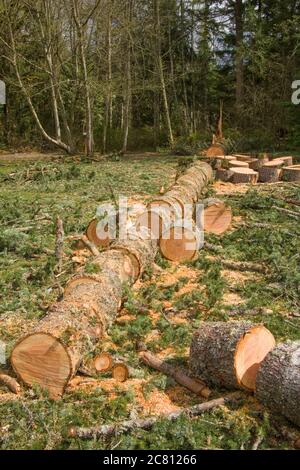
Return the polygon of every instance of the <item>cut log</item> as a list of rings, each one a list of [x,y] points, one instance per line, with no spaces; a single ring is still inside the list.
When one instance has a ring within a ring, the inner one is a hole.
[[[94,358],[94,366],[97,372],[105,372],[111,369],[113,365],[113,361],[112,357],[109,353],[103,352]]]
[[[249,168],[249,163],[240,161],[230,161],[229,164],[229,169],[238,168]]]
[[[223,169],[222,170],[221,168],[216,170],[216,176],[215,174],[216,179],[224,182],[230,182],[233,175],[233,173],[231,170]]]
[[[190,352],[190,367],[191,371],[195,377],[199,377],[207,383],[230,389],[241,388],[250,391],[255,391],[257,369],[266,356],[275,345],[275,340],[272,334],[263,325],[254,325],[248,322],[238,322],[232,321],[227,323],[222,322],[210,323],[202,323],[200,328],[195,333],[192,340]]]
[[[277,182],[280,180],[282,173],[282,168],[284,164],[282,160],[276,159],[275,159],[263,165],[259,170],[259,181],[263,183]]]
[[[256,395],[259,401],[275,413],[281,414],[298,426],[300,425],[300,341],[296,341],[278,345],[269,353],[261,364],[257,374],[256,387]]]
[[[224,202],[218,199],[210,198],[203,201],[204,210],[203,211],[203,228],[206,233],[212,233],[216,235],[220,235],[226,232],[230,227],[232,220],[232,212],[231,208],[227,206]]]
[[[251,168],[232,168],[231,170],[232,174],[233,172],[231,180],[234,184],[238,184],[242,183],[247,184],[256,184],[258,180],[258,172],[254,172],[256,171],[249,169]]]
[[[225,154],[225,151],[223,146],[218,144],[215,144],[210,147],[205,152],[206,157],[211,158],[213,158],[226,155]]]
[[[88,248],[91,253],[96,257],[100,255],[100,253],[96,246],[95,247],[94,243],[89,240],[86,235],[82,235],[82,236],[80,239],[80,240],[85,247]]]
[[[159,241],[159,246],[161,253],[167,260],[175,262],[186,262],[195,259],[202,244],[203,240],[203,232],[199,231],[195,224],[192,222],[183,222],[178,222],[165,231]]]
[[[300,165],[295,165],[291,166],[288,166],[283,168],[283,177],[284,181],[295,182],[300,182]]]
[[[165,361],[163,361],[156,356],[147,351],[141,351],[139,354],[140,359],[148,366],[153,368],[171,377],[178,383],[194,393],[202,396],[206,398],[210,396],[211,392],[207,386],[204,382],[198,379],[193,379],[185,372],[183,368],[177,367]]]
[[[251,160],[253,158],[249,155],[239,154],[235,154],[234,156],[238,161],[247,162]]]
[[[284,157],[279,157],[279,159],[283,161],[285,166],[287,167],[292,166],[293,166],[293,160],[294,162],[293,156],[282,156]]]
[[[137,429],[149,430],[160,420],[164,418],[170,421],[174,421],[182,416],[191,416],[189,417],[197,416],[207,411],[217,407],[232,403],[241,398],[241,395],[237,392],[235,392],[223,397],[212,400],[186,408],[181,409],[158,417],[150,417],[142,419],[133,419],[114,424],[103,425],[90,428],[76,427],[71,427],[68,433],[70,437],[77,437],[81,439],[93,439],[119,435],[121,434],[130,432]]]
[[[120,382],[124,382],[128,379],[129,375],[129,370],[127,366],[125,364],[121,363],[118,363],[114,365],[112,369],[112,376],[116,381]]]
[[[153,240],[144,234],[133,231],[128,233],[128,239],[119,239],[110,244],[110,248],[93,259],[93,264],[100,266],[97,274],[89,275],[83,271],[68,282],[64,292],[63,301],[54,303],[49,309],[47,314],[32,331],[21,337],[14,347],[11,354],[11,364],[18,377],[26,384],[30,386],[37,384],[48,391],[50,398],[59,398],[62,394],[71,377],[75,374],[85,357],[92,352],[104,333],[114,321],[121,304],[124,283],[131,285],[135,282],[145,269],[153,264],[158,245],[157,240]],[[197,162],[179,179],[171,191],[179,198],[183,196],[192,204],[196,195],[200,194],[212,177],[212,169],[208,164]],[[189,188],[189,183],[194,178],[198,182],[195,186],[194,181]]]
[[[106,230],[100,231],[99,229],[97,232],[97,227],[99,223],[98,219],[93,219],[89,224],[86,230],[86,235],[89,241],[93,243],[96,247],[107,248],[111,242],[111,238],[108,229],[108,225],[106,226]]]

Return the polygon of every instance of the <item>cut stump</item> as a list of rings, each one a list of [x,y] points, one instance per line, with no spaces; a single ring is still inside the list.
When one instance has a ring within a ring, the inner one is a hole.
[[[232,168],[231,170],[233,174],[232,175],[231,181],[235,184],[242,184],[240,183],[249,184],[256,184],[258,180],[258,172],[254,172],[256,171],[249,169],[251,168]]]
[[[118,363],[114,365],[112,369],[112,375],[115,380],[119,382],[124,382],[128,379],[129,375],[129,370],[127,366],[125,364],[121,363]]]
[[[295,165],[291,166],[285,167],[283,169],[283,178],[285,181],[294,182],[300,182],[300,165]]]

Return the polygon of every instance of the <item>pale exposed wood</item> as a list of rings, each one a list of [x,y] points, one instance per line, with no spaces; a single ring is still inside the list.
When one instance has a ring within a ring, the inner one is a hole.
[[[225,151],[223,147],[222,146],[218,144],[215,144],[208,148],[205,152],[206,157],[211,158],[222,156],[226,155],[225,154]]]
[[[236,168],[249,168],[249,163],[244,161],[240,161],[230,160],[229,163],[229,169]]]
[[[256,376],[259,366],[269,352],[275,345],[275,340],[272,334],[263,325],[254,325],[248,322],[241,322],[231,321],[226,323],[222,322],[215,322],[206,323],[202,322],[200,327],[193,336],[190,352],[190,365],[191,371],[195,377],[198,377],[210,384],[231,389],[240,388],[251,391],[255,390]]]
[[[129,370],[127,366],[123,363],[118,363],[114,365],[112,369],[112,376],[116,381],[121,382],[125,382],[129,377]]]
[[[295,165],[291,166],[288,166],[283,168],[283,178],[285,181],[294,182],[300,182],[300,165]]]
[[[97,227],[98,223],[99,223],[97,219],[93,219],[89,224],[86,230],[86,235],[89,241],[93,243],[96,247],[107,248],[109,245],[111,241],[108,231],[103,237],[99,237],[98,233],[97,232]]]
[[[140,351],[139,356],[143,363],[171,377],[178,383],[194,393],[202,396],[206,398],[210,396],[211,392],[205,383],[199,379],[195,379],[191,377],[187,374],[183,368],[178,367],[174,366],[169,363],[158,358],[158,357],[147,351]]]
[[[0,385],[4,385],[12,392],[16,394],[19,394],[21,390],[21,388],[18,382],[12,377],[11,377],[8,375],[0,372]]]
[[[282,173],[282,168],[284,164],[283,160],[277,159],[265,163],[260,169],[259,167],[259,181],[265,183],[267,182],[270,183],[278,182],[280,180]]]
[[[227,231],[230,227],[232,220],[232,212],[231,208],[222,201],[218,199],[211,198],[203,201],[204,209],[203,215],[204,231],[208,233],[212,233],[216,235],[221,235]]]
[[[87,237],[88,236],[83,235],[80,240],[81,240],[84,245],[85,246],[89,249],[92,254],[97,257],[98,255],[99,257],[100,253],[96,246],[95,246],[93,242],[90,241]]]
[[[242,397],[239,392],[234,392],[223,397],[199,404],[170,413],[156,417],[152,417],[141,419],[135,419],[113,424],[98,426],[90,428],[71,427],[69,430],[69,437],[77,437],[83,439],[92,439],[114,435],[115,436],[132,431],[136,429],[150,430],[158,420],[164,418],[170,421],[173,421],[185,415],[190,417],[197,416],[207,411],[217,407],[232,403]]]
[[[109,353],[105,352],[102,352],[102,353],[96,356],[94,360],[94,366],[97,372],[103,372],[107,371],[111,369],[113,365],[113,361],[112,357]]]
[[[172,227],[165,232],[163,234],[159,241],[160,250],[163,256],[167,259],[174,262],[182,262],[191,260],[195,258],[197,254],[199,247],[199,242],[197,236],[197,228],[194,226],[189,226],[189,223],[186,227],[183,222],[183,224],[179,224]]]

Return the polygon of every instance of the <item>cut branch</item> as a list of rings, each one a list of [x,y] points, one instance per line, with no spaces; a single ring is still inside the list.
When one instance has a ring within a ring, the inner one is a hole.
[[[185,372],[183,368],[176,367],[167,362],[163,361],[154,355],[147,351],[142,351],[138,354],[143,363],[171,377],[179,384],[196,394],[208,398],[212,392],[210,390],[204,382],[198,379],[195,379],[191,377]]]

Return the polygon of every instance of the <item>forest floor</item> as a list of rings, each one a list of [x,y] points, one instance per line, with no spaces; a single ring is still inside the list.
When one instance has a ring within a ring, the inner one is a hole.
[[[148,270],[132,289],[126,289],[124,304],[114,325],[95,352],[108,351],[114,356],[124,358],[135,373],[124,384],[117,383],[106,373],[89,379],[78,375],[70,382],[63,399],[52,402],[40,389],[29,390],[24,388],[20,396],[15,396],[0,385],[0,447],[5,449],[251,449],[256,443],[262,449],[293,447],[288,431],[293,429],[285,420],[271,415],[251,396],[246,394],[238,405],[224,406],[192,419],[184,416],[172,423],[162,418],[164,413],[204,401],[159,373],[140,364],[135,349],[135,341],[142,340],[150,350],[174,363],[187,365],[190,340],[200,321],[243,319],[265,324],[279,341],[300,339],[300,220],[271,208],[275,206],[300,211],[300,207],[290,205],[286,199],[300,199],[300,185],[286,183],[254,186],[214,183],[207,191],[207,195],[221,195],[233,209],[234,221],[232,229],[221,237],[209,236],[205,240],[220,247],[218,253],[203,249],[196,261],[179,265],[170,263],[158,256],[156,262],[164,270],[159,273]],[[178,157],[147,154],[120,158],[114,157],[91,162],[85,159],[55,156],[29,159],[1,157],[0,164],[0,338],[6,345],[7,358],[16,339],[43,317],[49,305],[60,295],[61,289],[73,273],[85,262],[90,273],[94,268],[92,256],[87,251],[75,252],[70,242],[66,241],[63,270],[60,276],[54,274],[55,219],[59,215],[63,220],[66,236],[83,233],[100,203],[112,200],[119,195],[127,196],[132,201],[145,202],[173,183],[176,174]],[[91,426],[154,414],[162,417],[151,431],[137,431],[104,440],[85,441],[68,437],[68,430],[72,425]],[[221,260],[250,261],[266,268],[266,275],[223,269]],[[225,390],[213,390],[213,397],[222,396]],[[2,369],[11,373],[8,362]],[[265,223],[265,227],[258,227],[255,223]]]

